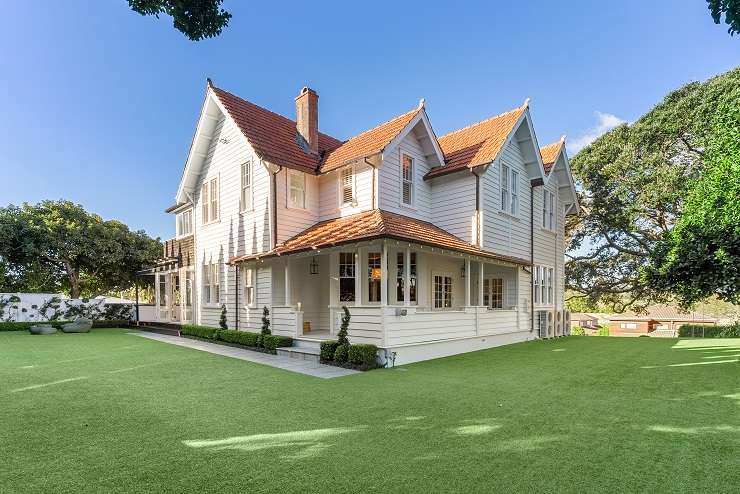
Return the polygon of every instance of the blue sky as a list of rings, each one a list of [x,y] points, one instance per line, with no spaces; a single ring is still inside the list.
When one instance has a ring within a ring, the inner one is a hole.
[[[740,40],[712,22],[703,0],[594,1],[448,2],[439,7],[432,2],[246,2],[227,0],[224,5],[234,16],[221,37],[194,43],[173,29],[170,18],[142,17],[130,11],[125,0],[5,2],[0,23],[0,177],[0,205],[63,198],[83,204],[87,209],[163,238],[173,236],[174,220],[162,210],[172,204],[205,89],[205,78],[260,105],[293,117],[293,98],[306,83],[320,92],[320,129],[343,139],[414,107],[423,96],[437,135],[510,109],[529,97],[536,131],[541,145],[555,140],[565,132],[573,144],[582,143],[620,120],[636,120],[668,91],[689,81],[703,79],[740,65]]]

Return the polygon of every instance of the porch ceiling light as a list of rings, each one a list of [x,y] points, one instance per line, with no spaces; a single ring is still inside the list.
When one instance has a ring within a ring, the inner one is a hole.
[[[310,268],[310,274],[313,275],[317,275],[319,272],[319,267],[318,262],[317,262],[315,257],[311,259]]]

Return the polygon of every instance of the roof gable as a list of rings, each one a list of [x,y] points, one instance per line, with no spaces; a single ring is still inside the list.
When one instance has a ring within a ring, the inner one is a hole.
[[[320,167],[320,173],[325,173],[339,168],[355,160],[365,158],[383,151],[395,138],[399,136],[412,120],[422,111],[424,107],[420,106],[353,137],[326,153]]]
[[[578,197],[569,164],[565,143],[565,135],[559,141],[543,146],[540,150],[544,167],[548,182],[555,180],[558,185],[558,193],[560,200],[568,204],[573,204],[576,208],[568,209],[568,213],[576,213],[579,209]]]
[[[546,145],[540,148],[540,152],[545,172],[548,176],[564,147],[565,139],[563,135],[559,141]]]
[[[442,136],[438,140],[446,161],[444,166],[432,169],[425,178],[432,178],[465,169],[469,169],[490,163],[496,158],[507,140],[523,117],[527,106],[526,102],[522,106]]]

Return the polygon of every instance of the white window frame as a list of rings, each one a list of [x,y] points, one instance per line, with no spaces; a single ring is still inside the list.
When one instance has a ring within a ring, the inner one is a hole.
[[[288,171],[286,183],[286,207],[289,209],[295,209],[306,210],[306,196],[307,182],[305,173],[295,170],[289,170]],[[292,191],[295,189],[302,193],[302,199],[301,203],[293,203]],[[293,177],[298,177],[299,181],[302,181],[302,188],[293,186]]]
[[[534,303],[539,305],[540,301],[540,279],[541,267],[538,265],[534,266],[533,275],[534,281],[533,279],[534,291]]]
[[[432,308],[435,310],[452,310],[454,306],[454,278],[452,274],[448,272],[432,272],[431,285],[431,296]],[[441,298],[442,306],[437,306],[437,300],[435,296],[436,285],[435,280],[436,276],[443,278],[442,287]],[[449,279],[449,289],[450,297],[449,306],[446,306],[446,301],[444,296],[446,292],[444,288],[448,284],[444,282],[445,277]]]
[[[358,271],[357,254],[354,252],[344,251],[339,253],[338,259],[339,289],[340,303],[359,304],[357,297],[357,276],[359,275]],[[352,284],[353,300],[341,301],[341,279],[353,279]],[[343,275],[342,265],[343,266],[351,267],[352,276]],[[350,256],[352,263],[342,262],[342,256]]]
[[[176,238],[181,238],[192,235],[193,229],[193,212],[192,208],[191,208],[176,214]],[[185,220],[186,216],[188,219],[188,223],[187,221],[188,228],[184,230],[183,225],[185,225]]]
[[[400,165],[399,169],[400,177],[400,205],[406,207],[413,207],[415,200],[415,189],[414,185],[415,173],[415,159],[408,153],[400,151]],[[410,176],[406,177],[404,165],[404,162],[407,157],[410,162]],[[405,202],[404,191],[404,187],[408,184],[409,190],[409,202]]]
[[[377,304],[382,302],[382,283],[385,281],[382,277],[382,252],[378,251],[377,252],[369,251],[365,256],[367,271],[367,304]],[[375,285],[376,283],[378,288],[377,295],[377,300],[371,300],[372,285]],[[373,268],[378,269],[378,278],[373,277]],[[374,263],[371,265],[371,257],[374,258]]]
[[[482,304],[491,310],[500,310],[505,308],[506,304],[506,284],[504,279],[500,277],[488,277],[484,278],[483,291],[484,298]],[[494,285],[500,286],[500,306],[494,306]]]
[[[510,182],[511,192],[511,198],[510,213],[516,217],[519,213],[519,172],[513,169],[511,171],[511,178]]]
[[[556,206],[555,199],[555,194],[550,191],[546,189],[543,189],[543,206],[542,223],[542,227],[549,230],[554,230],[556,225],[554,217],[554,211]]]
[[[356,171],[354,165],[341,168],[338,173],[338,202],[340,208],[351,208],[355,206],[356,198]],[[344,202],[344,176],[346,172],[349,172],[351,179],[351,197],[349,202]]]
[[[510,167],[502,161],[500,164],[500,184],[501,194],[500,209],[505,212],[508,212],[510,201]]]
[[[244,307],[251,308],[256,307],[256,268],[253,266],[242,266],[242,286]]]
[[[206,180],[206,181],[201,188],[201,197],[203,220],[203,225],[206,225],[218,222],[220,219],[220,201],[219,178],[218,176]],[[207,193],[208,197],[204,197]]]
[[[220,286],[220,264],[218,263],[213,262],[203,264],[203,306],[218,307],[221,299]]]
[[[555,295],[554,274],[554,268],[549,266],[540,265],[536,265],[533,272],[534,282],[534,304],[545,306],[554,304]]]
[[[240,173],[240,212],[253,211],[253,181],[254,183],[252,160],[249,160],[241,164]]]

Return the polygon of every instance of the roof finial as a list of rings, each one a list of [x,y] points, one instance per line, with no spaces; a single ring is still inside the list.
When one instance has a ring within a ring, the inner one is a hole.
[[[524,108],[528,108],[530,100],[530,98],[526,98],[522,106]]]
[[[207,85],[212,88],[215,87],[213,83],[213,82],[209,76],[207,79]]]
[[[563,134],[560,139],[561,143],[564,143],[566,140],[566,136],[567,135]]]
[[[419,103],[418,108],[420,109],[425,107],[425,99],[422,97],[419,101]]]

